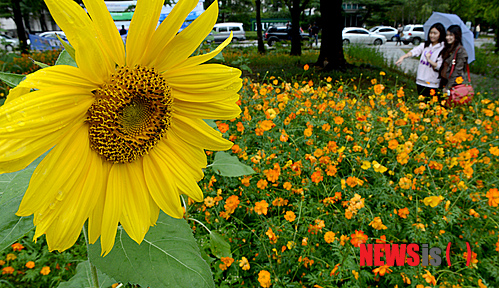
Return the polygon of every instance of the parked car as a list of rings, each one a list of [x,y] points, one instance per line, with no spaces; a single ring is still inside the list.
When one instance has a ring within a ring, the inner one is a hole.
[[[243,23],[229,22],[227,23],[218,23],[214,25],[213,31],[214,41],[217,42],[222,42],[228,38],[230,36],[230,32],[233,32],[233,41],[235,42],[239,41],[246,40],[246,37],[245,32],[243,27]]]
[[[271,46],[276,42],[288,40],[291,40],[291,29],[285,26],[271,26],[264,32],[263,39],[265,41],[267,41],[268,45]],[[304,30],[300,29],[300,36],[302,40],[306,40],[310,39],[308,33],[303,32],[303,31]]]
[[[364,28],[354,27],[347,27],[343,29],[342,34],[343,44],[357,43],[360,44],[369,44],[380,45],[385,44],[387,40],[385,36],[380,34],[370,32]]]
[[[43,32],[39,34],[40,37],[49,38],[58,39],[56,35],[60,35],[59,36],[62,40],[67,41],[67,39],[64,32],[62,31],[46,31],[48,32]]]
[[[19,46],[19,40],[15,38],[13,38],[7,35],[0,35],[0,48],[4,50],[11,51],[15,50],[13,49]]]
[[[387,26],[376,26],[368,30],[371,31],[369,32],[380,34],[385,36],[388,42],[389,41],[396,41],[396,39],[395,35],[399,34],[398,33],[397,29],[393,27]]]
[[[415,24],[417,25],[412,24],[404,26],[403,35],[401,38],[402,42],[407,45],[407,44],[411,43],[417,46],[418,45],[425,39],[423,25]]]

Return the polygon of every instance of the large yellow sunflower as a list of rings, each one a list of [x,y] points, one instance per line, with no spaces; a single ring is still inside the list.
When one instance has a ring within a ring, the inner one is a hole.
[[[177,33],[187,15],[197,4],[199,0],[180,0],[164,22],[157,28],[158,19],[164,0],[138,0],[125,46],[103,0],[83,0],[88,13],[72,0],[45,0],[50,12],[75,49],[76,67],[61,65],[45,68],[30,75],[13,90],[0,110],[0,174],[22,169],[45,152],[52,149],[36,168],[16,215],[27,216],[34,214],[35,238],[45,234],[50,250],[64,250],[75,244],[84,223],[88,218],[89,242],[94,243],[100,236],[103,255],[112,249],[117,228],[119,222],[131,238],[140,243],[151,225],[156,223],[160,209],[173,217],[180,218],[183,214],[179,194],[185,194],[197,201],[203,201],[203,195],[197,183],[203,176],[202,168],[207,166],[204,150],[227,150],[233,145],[201,119],[232,119],[240,113],[237,91],[241,88],[240,70],[222,65],[201,64],[214,57],[231,41],[230,37],[212,53],[190,57],[211,30],[218,16],[217,1],[182,32]]]

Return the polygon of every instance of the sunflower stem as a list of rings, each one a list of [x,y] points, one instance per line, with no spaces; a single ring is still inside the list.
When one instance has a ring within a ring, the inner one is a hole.
[[[92,282],[92,287],[94,288],[98,288],[100,287],[98,277],[97,271],[96,267],[92,264],[89,253],[89,244],[87,232],[85,224],[83,226],[83,232],[87,249],[88,260],[90,267]]]

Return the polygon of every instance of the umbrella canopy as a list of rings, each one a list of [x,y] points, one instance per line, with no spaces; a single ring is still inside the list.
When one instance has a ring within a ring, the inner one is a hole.
[[[468,55],[468,64],[475,60],[474,43],[474,35],[461,19],[460,17],[454,14],[450,14],[437,12],[433,12],[429,19],[425,22],[424,27],[425,38],[427,38],[429,30],[432,25],[436,23],[441,23],[446,29],[452,25],[459,25],[462,31],[462,43]]]

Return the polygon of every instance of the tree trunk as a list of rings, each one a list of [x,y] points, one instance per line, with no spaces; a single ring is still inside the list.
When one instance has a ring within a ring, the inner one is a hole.
[[[291,14],[291,50],[290,55],[301,56],[301,46],[300,23],[300,16],[301,12],[300,7],[300,0],[292,0],[293,6],[290,10]]]
[[[320,4],[322,28],[322,32],[320,54],[318,59],[315,65],[323,67],[326,70],[342,70],[346,68],[347,64],[343,52],[342,30],[344,26],[342,13],[342,0],[320,0]]]
[[[48,31],[47,24],[46,26],[45,10],[41,10],[43,11],[40,11],[39,22],[40,20],[40,26],[42,31]]]
[[[262,32],[261,13],[261,0],[255,0],[256,12],[257,35],[258,41],[258,52],[261,54],[265,54],[265,47],[263,41]]]
[[[22,14],[20,4],[21,3],[17,0],[11,0],[12,7],[14,16],[14,21],[16,25],[18,37],[20,44],[21,53],[24,54],[28,54],[28,50],[26,34],[24,27]]]
[[[498,53],[499,53],[499,24],[497,27],[496,25],[495,34],[495,52]]]

